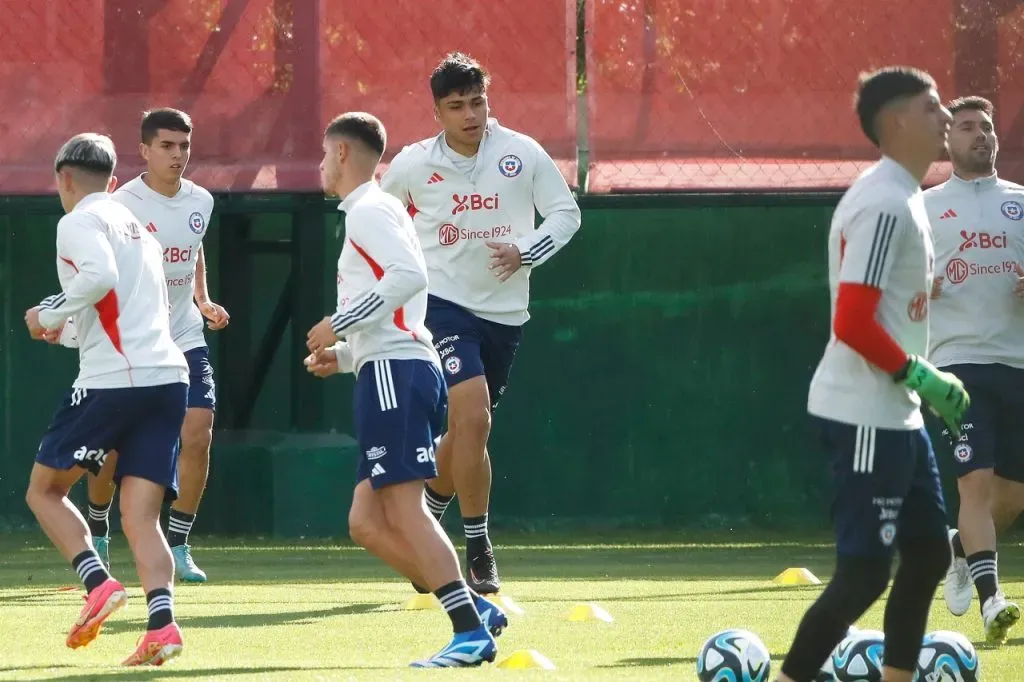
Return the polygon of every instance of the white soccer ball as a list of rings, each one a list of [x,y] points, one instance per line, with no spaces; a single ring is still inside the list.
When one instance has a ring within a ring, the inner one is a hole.
[[[727,680],[738,682],[768,682],[771,673],[770,654],[760,638],[750,631],[739,629],[729,629],[715,634],[708,638],[701,648],[696,663],[699,682],[723,682]]]
[[[884,632],[873,630],[857,630],[844,638],[832,653],[831,660],[835,682],[881,682],[884,650]]]
[[[951,631],[936,631],[926,635],[922,643],[918,661],[917,678],[918,682],[977,682],[980,676],[980,661],[975,647],[963,634]]]

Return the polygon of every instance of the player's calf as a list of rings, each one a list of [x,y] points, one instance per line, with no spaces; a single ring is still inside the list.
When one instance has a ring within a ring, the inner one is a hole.
[[[914,671],[925,631],[930,607],[936,589],[946,572],[951,556],[948,540],[944,537],[938,536],[933,538],[901,538],[899,542],[900,562],[886,607],[884,619],[885,645],[885,666],[901,671]]]
[[[1024,482],[1005,478],[1000,474],[996,474],[993,483],[993,518],[996,528],[997,535],[1008,531],[1024,511]],[[1024,478],[1024,472],[1020,475]]]
[[[959,478],[960,506],[958,522],[959,540],[963,547],[967,564],[982,606],[998,592],[996,540],[996,529],[992,514],[993,510],[993,470],[989,468],[972,470]]]
[[[178,498],[171,507],[168,518],[167,540],[173,555],[176,575],[185,582],[206,583],[207,575],[194,561],[188,540],[208,477],[210,450],[212,439],[213,410],[203,407],[189,407],[181,432],[181,454],[179,460],[179,471],[180,489]]]

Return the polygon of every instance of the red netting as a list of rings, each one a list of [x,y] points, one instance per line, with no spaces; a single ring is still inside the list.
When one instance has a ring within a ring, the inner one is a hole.
[[[576,111],[576,0],[524,0],[470,3],[440,0],[2,0],[0,16],[0,193],[51,192],[50,161],[61,142],[76,131],[95,130],[113,135],[120,151],[122,178],[138,171],[137,128],[141,110],[165,104],[189,110],[197,125],[191,176],[214,189],[316,190],[322,128],[330,117],[345,110],[364,109],[381,116],[390,134],[389,157],[404,144],[436,132],[426,78],[444,52],[461,49],[479,58],[491,71],[493,113],[504,123],[533,135],[559,160],[569,182],[575,184],[578,139],[588,164],[588,190],[818,189],[844,187],[875,154],[859,131],[849,103],[858,72],[890,63],[909,63],[932,71],[943,95],[982,94],[995,100],[1002,145],[1001,174],[1024,181],[1024,2],[1006,0],[586,0],[586,112]]]
[[[403,145],[436,133],[427,78],[444,53],[459,49],[475,56],[492,72],[492,112],[503,123],[533,135],[561,162],[567,177],[575,184],[576,126],[575,67],[575,0],[518,0],[514,3],[469,3],[446,0],[396,0],[339,2],[322,0],[4,0],[0,10],[0,193],[47,192],[52,190],[51,162],[60,144],[72,134],[90,129],[112,135],[120,152],[122,178],[139,170],[137,149],[140,112],[161,104],[189,110],[196,125],[190,177],[212,189],[317,190],[321,132],[328,119],[347,110],[367,110],[381,117],[389,131],[389,157]]]
[[[587,22],[587,78],[591,191],[826,188],[846,186],[876,153],[860,131],[850,105],[858,72],[891,64],[910,64],[933,73],[943,97],[982,93],[995,101],[1003,144],[1000,166],[1004,174],[1019,176],[1024,169],[1018,120],[1024,115],[1024,55],[1021,34],[1024,12],[1018,1],[859,0],[590,0]]]

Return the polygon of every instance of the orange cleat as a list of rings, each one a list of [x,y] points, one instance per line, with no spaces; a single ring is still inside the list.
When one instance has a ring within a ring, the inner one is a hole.
[[[88,645],[98,637],[102,624],[107,618],[126,604],[127,600],[127,594],[122,584],[113,578],[109,578],[85,597],[86,602],[70,632],[66,641],[67,646],[73,649]]]
[[[121,663],[125,666],[152,665],[157,666],[180,655],[184,646],[181,631],[177,624],[172,622],[166,626],[157,630],[147,631],[139,643],[134,653]]]

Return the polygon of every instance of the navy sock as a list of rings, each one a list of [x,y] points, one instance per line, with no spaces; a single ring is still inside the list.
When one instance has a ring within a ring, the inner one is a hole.
[[[165,588],[157,588],[146,594],[149,616],[147,630],[158,630],[174,622],[172,607],[172,599],[171,592]]]
[[[434,593],[451,619],[454,632],[458,633],[469,632],[481,627],[481,620],[471,595],[465,582],[460,579],[447,584],[437,589]]]
[[[72,564],[83,583],[88,593],[106,581],[110,576],[97,554],[93,549],[89,549],[80,553],[72,560]]]

